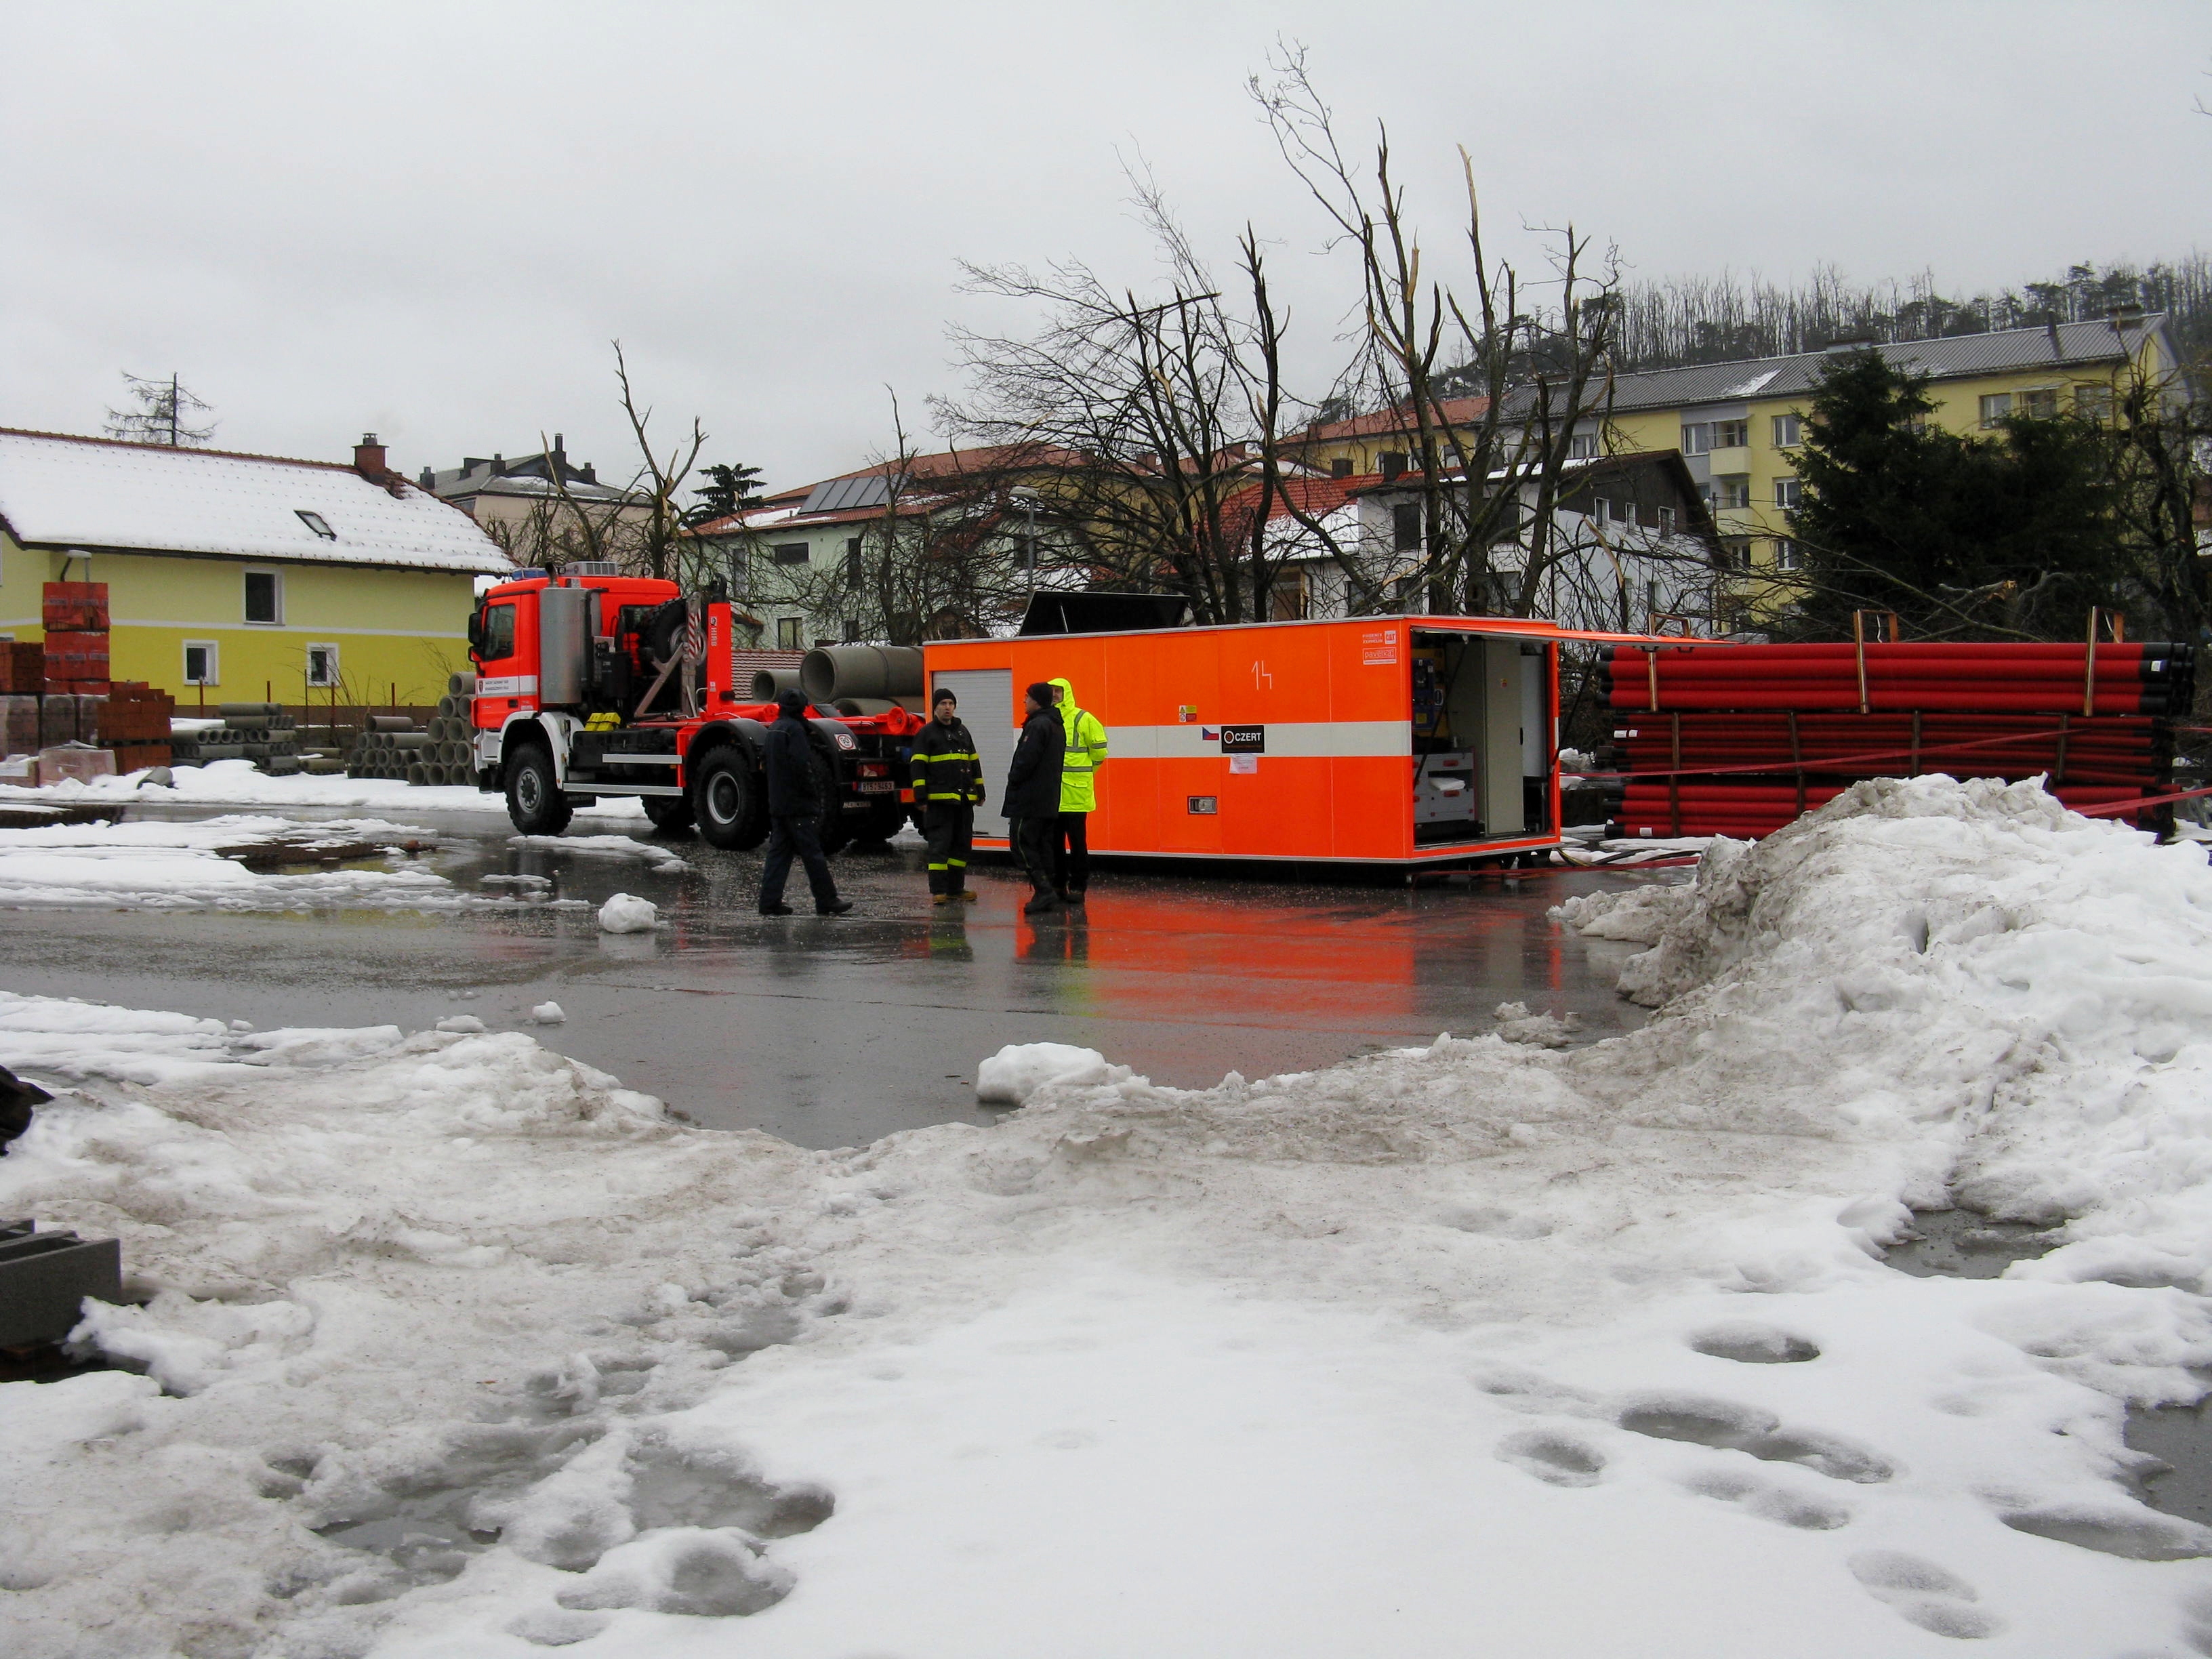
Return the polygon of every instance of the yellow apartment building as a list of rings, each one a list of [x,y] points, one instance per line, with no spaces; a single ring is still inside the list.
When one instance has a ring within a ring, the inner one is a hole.
[[[199,701],[424,704],[443,694],[448,673],[466,666],[465,629],[477,576],[507,573],[510,562],[469,515],[389,471],[372,434],[346,465],[0,429],[0,637],[40,640],[42,585],[54,580],[107,584],[112,677],[148,682],[189,706]]]
[[[1788,515],[1797,501],[1797,457],[1803,416],[1824,371],[1838,352],[1863,347],[1844,344],[1823,352],[1650,371],[1617,377],[1606,419],[1593,418],[1576,440],[1584,453],[1634,453],[1679,449],[1712,508],[1724,560],[1747,575],[1743,592],[1754,608],[1768,588],[1758,578],[1796,567]],[[1929,419],[1947,429],[1966,434],[1985,434],[2012,415],[2101,414],[2110,408],[2117,389],[2139,372],[2160,383],[2175,374],[2179,361],[2163,313],[2134,313],[2112,319],[1878,345],[1888,362],[1923,378],[1936,406]]]

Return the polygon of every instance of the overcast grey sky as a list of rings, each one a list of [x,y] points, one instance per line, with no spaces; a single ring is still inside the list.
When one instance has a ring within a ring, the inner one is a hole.
[[[714,459],[751,461],[783,485],[859,465],[888,441],[887,384],[919,426],[927,394],[951,389],[946,320],[1006,321],[955,292],[955,262],[1080,258],[1139,289],[1156,270],[1126,210],[1122,157],[1146,156],[1201,244],[1223,261],[1248,217],[1271,242],[1304,365],[1327,363],[1344,295],[1312,207],[1286,175],[1243,90],[1279,35],[1297,39],[1349,131],[1386,118],[1434,247],[1452,237],[1459,143],[1469,148],[1495,228],[1566,221],[1615,243],[1639,276],[1730,268],[1786,277],[1832,261],[1858,279],[1932,270],[1949,289],[2017,283],[2083,259],[2166,258],[2212,240],[2212,9],[2199,0],[1605,3],[1316,3],[870,4],[241,3],[0,1],[0,425],[96,434],[125,370],[182,376],[217,409],[221,447],[339,459],[363,428],[380,431],[402,468],[535,449],[539,431],[565,430],[572,458],[628,469],[606,341],[620,336],[665,425],[699,416]]]

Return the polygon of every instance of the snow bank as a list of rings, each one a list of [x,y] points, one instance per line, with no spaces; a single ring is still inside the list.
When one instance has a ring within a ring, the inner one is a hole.
[[[598,912],[599,927],[603,932],[612,934],[648,933],[653,931],[657,921],[657,908],[652,902],[623,893],[618,893],[611,896]]]
[[[976,1082],[977,1100],[986,1103],[1021,1106],[1046,1085],[1057,1082],[1098,1082],[1109,1080],[1109,1071],[1122,1069],[1109,1067],[1102,1054],[1088,1048],[1052,1042],[1007,1045],[979,1064]]]
[[[1694,1653],[1714,1659],[1936,1655],[1963,1638],[2016,1659],[2204,1652],[2209,1533],[2135,1501],[2122,1402],[2194,1398],[2211,1356],[2212,880],[2201,852],[2069,816],[2028,786],[1869,783],[1755,848],[1717,846],[1635,967],[1657,1012],[1638,1031],[1581,1048],[1451,1036],[1318,1072],[1189,1091],[1160,1087],[1088,1054],[993,1130],[950,1124],[830,1154],[678,1127],[645,1100],[514,1034],[233,1033],[214,1020],[0,998],[0,1061],[81,1082],[0,1164],[0,1209],[119,1234],[148,1305],[98,1313],[85,1334],[151,1373],[0,1388],[10,1654],[246,1653],[501,1659],[564,1644],[596,1656],[1464,1654]],[[2058,1227],[2060,1248],[1990,1281],[1909,1278],[1879,1260],[1915,1206],[1960,1200]]]
[[[322,808],[373,807],[416,812],[467,812],[505,816],[504,798],[469,786],[411,786],[397,780],[351,779],[340,775],[273,776],[258,771],[252,762],[241,759],[211,762],[204,766],[176,765],[169,769],[173,782],[167,788],[146,783],[146,771],[32,788],[9,788],[0,792],[6,799],[59,803],[136,799],[143,787],[155,791],[158,799],[228,804]],[[641,800],[633,797],[608,797],[577,810],[579,818],[644,819]]]

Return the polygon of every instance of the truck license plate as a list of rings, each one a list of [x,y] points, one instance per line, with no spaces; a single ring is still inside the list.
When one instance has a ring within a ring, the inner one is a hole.
[[[857,792],[862,794],[896,793],[897,785],[891,781],[862,781],[857,784]]]

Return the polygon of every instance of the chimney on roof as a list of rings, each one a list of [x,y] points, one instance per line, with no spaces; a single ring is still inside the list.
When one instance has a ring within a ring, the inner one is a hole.
[[[434,471],[429,465],[426,465],[418,478],[418,485],[427,492],[434,489]]]
[[[553,447],[550,459],[556,471],[555,474],[556,477],[565,475],[567,465],[564,434],[556,432],[554,437]]]
[[[502,454],[495,453],[491,463],[491,470],[495,477],[506,477],[507,468]]]
[[[594,464],[586,464],[580,470],[582,481],[587,483],[596,484],[595,468]]]
[[[369,481],[382,483],[387,471],[386,447],[378,441],[377,434],[364,433],[362,441],[356,446],[354,454],[354,469]]]

